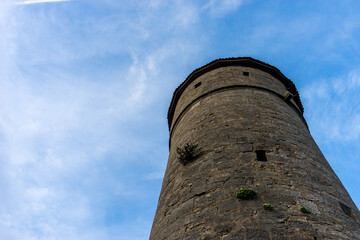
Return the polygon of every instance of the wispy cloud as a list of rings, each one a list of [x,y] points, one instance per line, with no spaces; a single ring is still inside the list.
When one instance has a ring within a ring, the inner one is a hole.
[[[167,105],[167,100],[155,105],[154,100],[164,96],[164,88],[171,89],[170,84],[177,84],[172,75],[168,76],[164,70],[174,66],[171,61],[184,62],[183,55],[189,56],[196,51],[197,41],[185,41],[182,32],[193,26],[183,16],[184,11],[188,17],[196,10],[194,6],[180,4],[169,9],[177,20],[165,21],[164,15],[168,13],[150,14],[147,7],[139,8],[141,16],[133,15],[126,18],[116,13],[111,13],[101,16],[71,14],[65,15],[60,8],[40,12],[36,9],[24,9],[14,8],[14,24],[0,29],[0,49],[7,53],[2,65],[11,62],[15,70],[0,80],[0,139],[4,140],[0,145],[0,195],[4,196],[0,200],[0,212],[0,239],[112,239],[147,239],[154,210],[146,210],[151,217],[141,221],[145,213],[129,215],[125,220],[137,228],[125,227],[122,217],[128,210],[122,206],[136,206],[135,196],[146,190],[140,186],[159,181],[164,171],[168,144],[157,146],[157,135],[163,134],[162,139],[166,139],[167,133],[165,116],[166,106],[163,113],[152,116],[153,112],[159,111],[161,104]],[[35,4],[55,1],[27,1],[18,4]],[[150,122],[162,121],[164,126],[161,130]],[[104,222],[111,222],[117,230],[105,225]],[[14,53],[9,52],[11,42],[15,47]],[[84,73],[83,67],[84,61],[88,64]],[[151,191],[149,195],[156,195],[157,191]],[[85,7],[92,8],[91,4],[85,3]],[[147,176],[135,179],[134,175]],[[149,132],[140,136],[136,136],[141,132]],[[89,228],[93,229],[88,237]],[[156,208],[156,202],[150,205]],[[145,113],[147,121],[143,120]],[[139,221],[143,224],[133,224]],[[125,204],[129,200],[132,204]]]
[[[360,139],[360,113],[359,100],[357,97],[360,91],[360,72],[357,70],[353,70],[345,77],[316,81],[303,89],[302,97],[304,101],[306,112],[310,112],[311,114],[308,118],[310,127],[312,128],[312,132],[320,142],[348,142]],[[325,110],[327,114],[323,114]]]
[[[242,0],[210,0],[204,7],[203,9],[208,10],[210,13],[211,14],[215,16],[222,16],[229,12],[233,12],[236,11],[239,6],[243,4],[244,1]]]
[[[29,1],[17,2],[14,4],[19,5],[24,5],[35,4],[48,3],[63,2],[69,2],[72,0],[31,0]]]
[[[43,8],[0,6],[0,112],[0,185],[0,239],[78,239],[147,239],[156,205],[161,178],[164,172],[168,152],[167,140],[166,113],[172,92],[190,71],[221,53],[226,56],[248,53],[248,49],[261,54],[261,58],[270,52],[275,56],[282,56],[292,43],[302,44],[303,39],[312,39],[319,24],[314,24],[314,17],[304,26],[302,18],[289,24],[281,18],[275,24],[269,18],[253,26],[253,16],[264,17],[255,8],[244,18],[245,11],[235,13],[239,8],[246,7],[247,0],[215,0],[186,2],[179,0],[170,1],[158,0],[103,0],[99,1],[77,1],[80,7],[64,9],[57,7],[45,12]],[[337,100],[345,108],[357,99],[354,93],[359,90],[360,72],[355,71],[348,76],[349,85],[337,84],[316,84],[309,86],[311,94],[303,95],[307,104],[314,104],[313,108],[305,106],[306,112],[319,111],[313,117],[314,121],[325,119],[324,126],[319,127],[319,132],[331,124],[334,128],[332,137],[344,136],[344,131],[333,122],[343,109],[335,104]],[[348,139],[360,139],[360,110],[355,110],[346,133],[350,133]],[[75,1],[71,0],[12,0],[21,5]],[[330,112],[328,116],[322,116],[322,109],[332,94],[338,97],[331,104],[338,112]],[[218,18],[226,19],[228,12],[234,20],[216,22]],[[235,23],[245,23],[237,26],[240,31],[231,26]],[[351,94],[347,99],[340,98],[344,93]],[[222,48],[230,44],[231,52]],[[224,33],[222,28],[233,29]],[[157,181],[158,185],[154,189],[152,185]],[[228,36],[229,32],[240,34]],[[145,194],[147,199],[139,197]]]

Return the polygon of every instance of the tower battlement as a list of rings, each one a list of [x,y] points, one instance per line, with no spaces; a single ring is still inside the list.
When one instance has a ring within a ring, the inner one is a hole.
[[[360,213],[339,179],[333,171],[308,131],[299,94],[293,82],[287,78],[276,68],[263,62],[248,57],[236,58],[218,59],[192,72],[182,84],[175,90],[168,113],[170,152],[150,239],[291,239],[360,239]],[[196,144],[202,150],[196,158],[184,165],[179,162],[177,150],[187,144]],[[250,200],[238,200],[235,195],[239,188],[252,188],[257,194],[257,198]],[[263,206],[266,202],[273,207],[272,211],[265,210]],[[310,212],[299,211],[302,207]]]

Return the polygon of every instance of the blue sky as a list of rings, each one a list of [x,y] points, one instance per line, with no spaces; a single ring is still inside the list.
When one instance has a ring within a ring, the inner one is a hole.
[[[292,1],[228,0],[128,0],[71,0],[67,1],[33,0],[1,0],[0,7],[0,205],[0,239],[53,240],[62,239],[102,239],[107,240],[148,239],[166,166],[168,151],[168,132],[166,115],[173,91],[191,71],[217,58],[224,57],[250,56],[276,66],[297,85],[305,110],[305,117],[315,140],[357,205],[360,206],[360,69],[360,1],[342,1],[296,0]]]

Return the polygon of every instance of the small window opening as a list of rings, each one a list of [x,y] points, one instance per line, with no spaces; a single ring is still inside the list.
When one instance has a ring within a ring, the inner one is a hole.
[[[257,160],[260,161],[266,162],[267,160],[266,156],[266,152],[263,150],[257,150],[256,152]]]
[[[245,76],[249,76],[249,72],[243,72],[244,77]]]
[[[351,208],[345,205],[344,203],[340,202],[339,203],[339,204],[342,210],[346,215],[351,216]]]
[[[201,82],[197,82],[199,83],[195,84],[195,89],[198,87],[203,83]]]

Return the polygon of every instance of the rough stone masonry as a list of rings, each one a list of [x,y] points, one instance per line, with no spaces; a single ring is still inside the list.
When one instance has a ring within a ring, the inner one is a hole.
[[[184,240],[203,239],[243,240],[248,239],[287,239],[310,239],[360,239],[360,213],[353,201],[319,149],[309,132],[303,113],[303,108],[296,86],[276,68],[263,62],[248,57],[236,58],[218,59],[192,72],[184,82],[175,90],[168,114],[170,137],[170,153],[150,237],[151,240],[178,239]],[[186,165],[179,163],[177,149],[188,144],[197,144],[201,149],[197,157]],[[250,188],[258,194],[255,199],[243,200],[236,198],[236,192],[241,188]],[[266,202],[274,208],[270,211],[262,207]],[[309,212],[300,211],[301,207]]]

